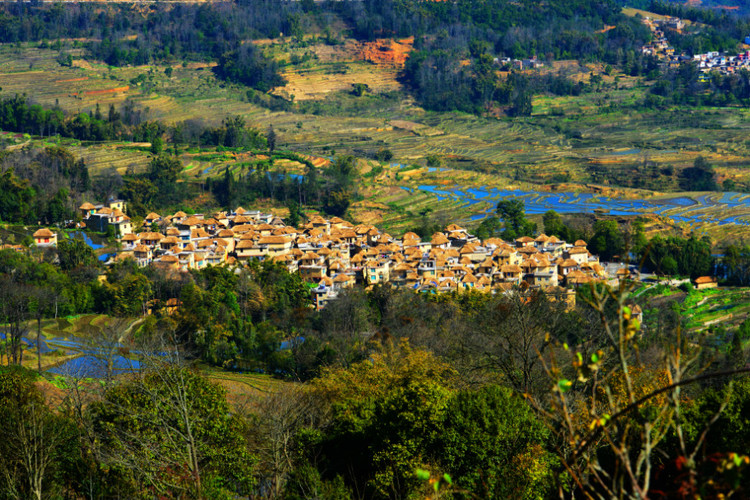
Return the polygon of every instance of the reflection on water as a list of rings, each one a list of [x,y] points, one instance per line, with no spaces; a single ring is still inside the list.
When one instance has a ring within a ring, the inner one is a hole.
[[[79,378],[105,378],[108,370],[108,361],[106,356],[100,356],[91,354],[88,354],[72,359],[62,364],[47,370],[51,373]],[[140,369],[140,365],[139,361],[123,357],[124,356],[116,355],[111,358],[112,368],[112,375],[117,375],[136,371]]]
[[[695,198],[679,196],[672,198],[644,200],[640,199],[622,199],[587,193],[553,193],[492,188],[487,187],[477,188],[464,187],[450,188],[428,185],[419,185],[416,190],[436,195],[438,200],[451,199],[470,205],[485,202],[495,205],[498,201],[508,199],[519,199],[524,202],[526,214],[542,214],[550,210],[560,213],[592,213],[597,212],[616,215],[658,214],[680,222],[750,225],[750,196],[739,193],[717,193],[701,195]],[[470,220],[479,220],[487,216],[488,213],[478,213],[472,216]],[[404,187],[409,193],[415,190]]]

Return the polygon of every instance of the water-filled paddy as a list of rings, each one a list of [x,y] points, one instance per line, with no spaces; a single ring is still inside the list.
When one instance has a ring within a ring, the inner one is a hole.
[[[499,200],[518,199],[523,200],[527,214],[542,214],[550,210],[560,213],[605,213],[611,215],[635,215],[656,214],[670,218],[677,222],[726,225],[727,224],[750,225],[750,195],[739,193],[712,193],[691,197],[680,195],[668,198],[638,199],[627,199],[613,198],[590,193],[576,193],[572,192],[554,193],[503,189],[487,187],[463,187],[447,188],[443,186],[419,185],[416,190],[432,194],[441,199],[448,198],[471,205],[484,202],[495,206]],[[470,220],[480,220],[492,213],[493,208],[471,216]],[[412,189],[404,188],[413,193]]]

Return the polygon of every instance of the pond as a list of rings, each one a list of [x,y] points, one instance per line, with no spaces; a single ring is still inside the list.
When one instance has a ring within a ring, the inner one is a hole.
[[[102,249],[105,245],[105,241],[102,237],[94,235],[93,236],[83,231],[75,231],[68,233],[71,238],[83,239],[86,244],[94,250]]]
[[[107,374],[107,361],[105,356],[90,354],[86,354],[82,356],[74,358],[62,364],[49,369],[48,372],[61,375],[79,378],[105,378]],[[140,362],[136,360],[127,358],[119,355],[112,356],[112,375],[118,375],[133,372],[140,369]]]
[[[730,192],[702,194],[694,198],[677,195],[671,198],[637,199],[627,199],[613,198],[595,194],[570,192],[556,193],[502,189],[491,187],[473,187],[459,186],[452,188],[430,185],[420,185],[415,189],[402,187],[409,192],[421,191],[435,195],[438,200],[450,199],[469,205],[485,202],[490,204],[492,208],[478,212],[469,218],[475,221],[491,215],[498,200],[518,199],[524,202],[526,214],[543,214],[551,209],[561,214],[582,213],[598,213],[621,216],[655,214],[670,218],[676,222],[697,223],[714,223],[719,225],[734,224],[746,226],[750,225],[750,195]]]
[[[74,231],[69,233],[70,237],[81,239],[91,248],[96,251],[106,246],[106,239],[98,235],[91,235],[83,231]],[[98,256],[98,260],[102,262],[106,262],[117,254],[113,253],[109,253],[107,254],[102,254]]]
[[[42,352],[47,353],[59,350],[62,355],[80,354],[75,357],[48,369],[49,373],[79,378],[105,378],[107,374],[107,360],[111,358],[113,375],[135,372],[142,368],[142,364],[138,358],[145,355],[150,356],[167,356],[171,353],[163,352],[147,352],[127,349],[124,345],[118,343],[113,351],[93,347],[86,340],[72,336],[64,337],[50,338],[42,342]],[[281,342],[278,351],[287,350],[299,345],[305,341],[304,337],[298,336]],[[31,349],[36,350],[36,342],[24,337],[23,342]],[[0,341],[5,337],[0,333]]]
[[[27,348],[32,350],[36,353],[37,345],[36,341],[25,336],[21,338],[21,342],[27,346]],[[41,352],[44,354],[54,351],[47,344],[43,338],[41,344]],[[4,341],[6,338],[6,334],[0,331],[0,341]]]

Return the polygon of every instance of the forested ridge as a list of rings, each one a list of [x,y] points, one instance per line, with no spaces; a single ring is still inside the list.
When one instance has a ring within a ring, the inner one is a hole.
[[[251,42],[256,39],[292,36],[302,43],[305,35],[325,33],[329,43],[347,35],[362,40],[392,37],[415,37],[415,45],[402,76],[417,99],[428,109],[482,113],[492,106],[507,106],[511,115],[530,114],[530,94],[549,92],[562,95],[575,95],[583,90],[562,78],[515,77],[502,80],[495,73],[494,57],[537,58],[541,61],[576,59],[583,62],[600,61],[621,69],[627,74],[661,78],[652,59],[641,54],[640,47],[650,40],[651,33],[638,18],[624,15],[619,4],[612,0],[581,0],[573,2],[511,2],[506,0],[443,2],[409,2],[400,0],[320,3],[267,0],[260,2],[239,2],[199,5],[150,5],[146,10],[117,3],[104,8],[83,3],[63,6],[39,6],[27,4],[4,4],[0,10],[0,42],[41,42],[61,51],[61,62],[70,43],[59,39],[82,38],[88,57],[116,66],[185,61],[216,61],[215,75],[265,92],[283,83],[279,64]],[[733,50],[750,27],[741,17],[652,1],[648,9],[701,22],[706,27],[694,33],[669,33],[670,41],[679,52],[696,53],[709,50]],[[338,21],[344,21],[349,31],[334,35],[331,30]]]

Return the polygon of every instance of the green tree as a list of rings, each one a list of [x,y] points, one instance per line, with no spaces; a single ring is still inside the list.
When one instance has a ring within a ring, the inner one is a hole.
[[[589,242],[589,248],[593,254],[599,255],[603,260],[610,260],[617,256],[623,257],[623,252],[626,250],[625,245],[625,241],[616,221],[612,220],[599,220],[594,225],[594,234]]]
[[[119,479],[120,493],[131,497],[151,498],[157,496],[205,498],[230,498],[236,495],[247,495],[254,482],[252,477],[253,457],[248,454],[242,431],[242,423],[230,411],[224,389],[195,372],[169,363],[170,353],[163,353],[162,359],[151,359],[143,376],[116,385],[106,392],[103,401],[92,404],[88,411],[101,447],[105,463]]]
[[[549,498],[555,483],[555,457],[546,449],[549,436],[549,431],[523,399],[505,387],[489,386],[478,390],[462,391],[451,398],[445,413],[444,428],[438,439],[441,468],[452,475],[458,487],[470,491],[476,498],[513,498],[524,499]]]
[[[353,365],[348,369],[325,370],[322,377],[313,383],[313,396],[321,405],[320,411],[331,419],[323,426],[324,432],[308,434],[305,450],[310,459],[317,457],[321,469],[331,476],[340,475],[353,491],[365,492],[366,496],[377,498],[403,498],[415,493],[420,485],[414,474],[416,469],[426,467],[432,459],[430,451],[441,433],[443,417],[451,394],[450,387],[453,374],[451,369],[428,352],[415,350],[403,343],[398,346],[386,346],[367,360]]]
[[[270,125],[266,134],[266,138],[269,151],[273,152],[275,150],[277,141],[277,135],[273,127],[271,126]]]
[[[174,183],[181,172],[183,168],[181,161],[177,158],[172,157],[167,155],[163,156],[162,155],[153,157],[149,165],[148,175],[149,179],[155,183]]]
[[[294,200],[290,200],[287,204],[287,207],[289,211],[289,216],[285,219],[285,223],[289,226],[294,227],[298,226],[304,214],[302,212],[298,203]]]
[[[499,201],[496,208],[496,212],[504,224],[503,238],[511,240],[524,236],[532,236],[536,231],[536,225],[525,218],[525,209],[523,201],[516,199],[509,200],[503,200]]]
[[[323,210],[328,214],[335,216],[343,217],[345,214],[350,204],[349,193],[343,189],[340,189],[328,192],[324,195],[323,202]]]
[[[714,169],[703,156],[699,156],[694,161],[693,167],[686,168],[680,174],[679,184],[681,189],[688,191],[717,191],[718,187],[716,183]]]
[[[475,231],[475,235],[479,238],[483,240],[494,237],[501,237],[503,228],[499,218],[491,216],[483,220],[479,225]]]
[[[47,404],[41,392],[34,383],[34,377],[22,368],[0,368],[0,498],[33,498],[37,500],[59,496],[62,491],[66,465],[74,462],[79,453],[76,428],[65,417],[52,411]]]
[[[164,143],[163,139],[159,136],[156,136],[151,142],[151,146],[150,150],[153,155],[160,155],[163,151],[164,147]]]
[[[389,149],[381,149],[381,150],[377,152],[375,156],[378,161],[383,162],[388,162],[392,160],[393,158],[393,152]]]
[[[367,92],[370,90],[368,85],[363,83],[353,83],[352,86],[352,94],[357,97],[361,97]]]
[[[565,241],[573,240],[569,235],[569,229],[563,222],[559,214],[553,210],[548,210],[543,216],[544,231],[547,236],[555,236]]]
[[[0,174],[0,192],[2,192],[2,196],[0,196],[0,219],[9,222],[31,222],[34,214],[32,206],[36,193],[27,180],[21,179],[14,174],[14,170],[11,168]]]
[[[61,268],[66,271],[76,269],[83,267],[95,266],[98,262],[93,250],[82,238],[73,238],[60,240],[57,246],[57,250]]]
[[[431,168],[437,168],[441,167],[443,163],[441,158],[439,156],[435,155],[428,155],[426,158],[427,166]]]

